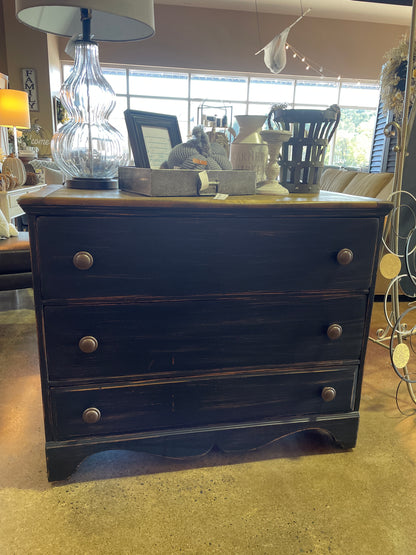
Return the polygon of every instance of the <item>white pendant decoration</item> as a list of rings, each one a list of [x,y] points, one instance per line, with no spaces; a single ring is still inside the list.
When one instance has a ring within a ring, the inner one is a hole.
[[[278,35],[273,38],[269,43],[255,54],[256,55],[264,51],[264,62],[265,64],[271,72],[276,74],[281,72],[284,68],[287,60],[286,55],[286,43],[288,35],[292,27],[298,23],[305,15],[311,11],[309,7],[300,17]]]

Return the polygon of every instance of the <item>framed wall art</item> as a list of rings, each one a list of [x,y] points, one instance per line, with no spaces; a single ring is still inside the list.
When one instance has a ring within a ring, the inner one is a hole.
[[[8,136],[8,129],[5,127],[0,127],[0,148],[2,153],[6,155],[10,154],[9,153]],[[8,76],[2,73],[0,73],[0,89],[7,89],[8,87]]]
[[[127,129],[134,160],[135,166],[155,169],[159,169],[162,164],[168,159],[169,154],[173,147],[182,142],[178,121],[176,116],[127,109],[124,113]]]

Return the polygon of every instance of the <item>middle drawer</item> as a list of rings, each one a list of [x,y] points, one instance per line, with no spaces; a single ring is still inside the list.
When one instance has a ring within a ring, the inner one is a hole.
[[[221,368],[274,366],[311,361],[358,360],[361,352],[367,296],[335,297],[306,296],[297,298],[264,295],[256,297],[222,298],[195,300],[177,300],[109,306],[49,306],[44,308],[45,353],[49,380],[107,379],[113,377],[146,375],[164,372],[190,372]]]

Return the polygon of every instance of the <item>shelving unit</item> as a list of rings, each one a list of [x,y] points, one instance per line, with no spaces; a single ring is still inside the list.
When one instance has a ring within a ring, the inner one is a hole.
[[[202,125],[208,136],[211,143],[216,142],[220,143],[224,148],[228,157],[230,154],[230,143],[235,139],[235,133],[231,126],[233,118],[233,107],[230,105],[209,105],[204,102],[198,106],[197,117],[197,125]],[[220,117],[217,116],[219,112]]]
[[[233,107],[230,105],[209,105],[202,102],[197,110],[197,124],[209,129],[215,128],[215,130],[225,132],[232,125],[233,113]]]

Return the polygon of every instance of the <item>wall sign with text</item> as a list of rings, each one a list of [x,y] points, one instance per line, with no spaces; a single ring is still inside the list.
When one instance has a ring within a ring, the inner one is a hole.
[[[29,93],[28,94],[29,107],[30,111],[39,111],[38,102],[37,90],[36,73],[36,69],[22,69],[23,87],[25,92]]]

